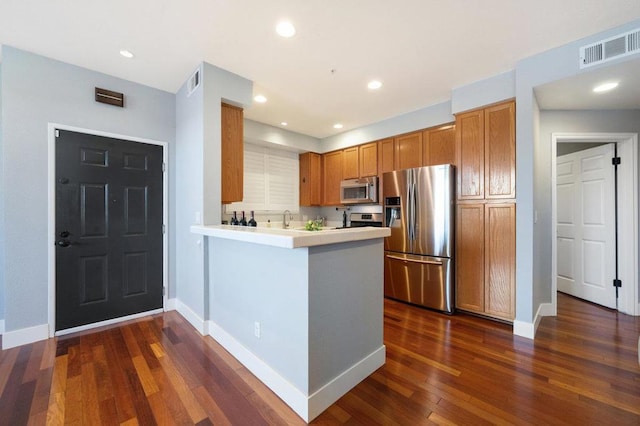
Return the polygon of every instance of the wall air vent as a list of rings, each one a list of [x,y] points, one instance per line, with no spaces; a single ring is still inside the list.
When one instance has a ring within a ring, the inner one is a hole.
[[[192,75],[189,79],[187,85],[187,91],[188,89],[187,97],[188,97],[199,87],[200,83],[200,69],[197,69]]]
[[[640,52],[640,28],[632,31],[609,38],[580,48],[580,69],[585,68],[611,60],[626,56]]]

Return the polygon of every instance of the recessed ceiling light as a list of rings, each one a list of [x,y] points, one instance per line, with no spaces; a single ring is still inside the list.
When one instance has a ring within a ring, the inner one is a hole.
[[[342,129],[343,127],[343,125],[339,123],[337,123],[332,126],[336,129]]]
[[[122,49],[124,50],[120,50],[119,54],[126,58],[130,59],[134,57],[134,54],[128,50]]]
[[[378,89],[382,87],[382,83],[380,81],[376,80],[373,80],[368,83],[368,88],[374,90]]]
[[[292,23],[288,21],[281,21],[277,24],[276,28],[276,32],[281,36],[287,38],[289,38],[295,35],[296,31],[296,30]]]
[[[609,91],[617,87],[620,84],[617,82],[608,82],[599,85],[593,88],[593,92],[600,93],[604,92]]]
[[[255,101],[259,103],[264,103],[268,100],[267,99],[265,96],[261,95],[256,95],[254,98]]]
[[[287,126],[288,124],[288,123],[283,121],[284,122],[279,123],[283,126]]]

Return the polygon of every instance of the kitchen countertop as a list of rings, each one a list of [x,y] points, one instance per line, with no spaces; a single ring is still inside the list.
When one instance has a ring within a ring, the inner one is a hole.
[[[323,231],[311,231],[292,229],[257,227],[249,227],[230,225],[193,225],[190,232],[202,235],[285,248],[299,248],[365,240],[385,237],[390,235],[390,228],[381,227],[364,227],[321,230]]]

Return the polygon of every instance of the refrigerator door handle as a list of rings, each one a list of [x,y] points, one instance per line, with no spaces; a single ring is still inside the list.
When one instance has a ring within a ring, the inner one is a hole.
[[[439,265],[439,266],[443,265],[443,262],[441,261],[417,260],[419,259],[408,259],[403,257],[391,255],[386,255],[387,258],[406,262],[415,263],[426,264]]]
[[[410,238],[415,241],[417,237],[416,233],[417,209],[416,202],[417,197],[416,190],[417,186],[415,180],[415,175],[414,179],[411,185],[411,229],[413,234]]]
[[[407,211],[406,215],[408,223],[407,224],[408,239],[409,241],[413,240],[413,219],[412,204],[413,206],[412,199],[413,195],[412,186],[412,177],[411,170],[408,170],[407,175]]]

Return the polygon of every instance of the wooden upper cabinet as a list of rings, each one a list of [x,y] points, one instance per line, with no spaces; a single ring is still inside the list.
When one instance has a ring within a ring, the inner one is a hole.
[[[223,103],[221,110],[221,200],[224,205],[233,202],[243,201],[243,161],[244,157],[243,138],[243,109]]]
[[[375,142],[359,146],[359,177],[365,177],[376,176],[378,173],[378,144]]]
[[[487,236],[485,243],[485,283],[484,287],[485,295],[485,310],[486,314],[508,320],[513,320],[515,316],[515,253],[516,231],[515,223],[516,215],[516,203],[487,204],[485,206],[485,232]]]
[[[324,154],[322,159],[323,173],[322,185],[323,191],[323,197],[322,204],[327,206],[340,205],[340,183],[342,179],[343,163],[343,151],[340,150]]]
[[[455,129],[456,133],[457,177],[457,198],[461,200],[468,199],[484,199],[484,169],[485,165],[484,156],[484,139],[485,135],[484,128],[484,110],[478,110],[457,115]]]
[[[482,109],[461,114],[456,116],[456,140],[458,200],[501,199],[510,199],[515,198],[515,102],[509,101]]]
[[[322,202],[322,190],[322,170],[321,155],[313,152],[309,152],[299,155],[299,173],[300,177],[299,188],[300,206],[320,206]]]
[[[509,102],[486,108],[484,112],[485,166],[485,199],[515,198],[515,102]]]
[[[342,165],[343,165],[342,174],[342,179],[350,179],[359,177],[359,153],[358,146],[354,146],[343,150]]]
[[[456,155],[455,125],[448,125],[439,128],[427,130],[423,132],[423,165],[428,166],[442,164],[456,164]]]
[[[392,137],[378,142],[378,172],[381,176],[384,173],[394,171],[395,169],[395,141]]]
[[[422,131],[412,133],[396,137],[395,140],[395,170],[400,170],[408,168],[418,167],[422,166]]]

